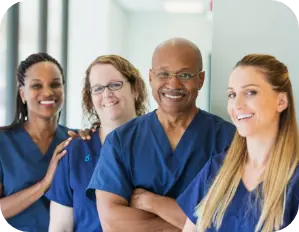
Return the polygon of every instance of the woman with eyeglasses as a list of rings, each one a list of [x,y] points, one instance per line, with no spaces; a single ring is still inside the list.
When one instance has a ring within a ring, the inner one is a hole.
[[[60,162],[51,187],[45,196],[51,200],[50,215],[50,224],[49,231],[57,232],[76,231],[87,231],[91,232],[98,231],[102,231],[97,211],[96,204],[87,198],[85,192],[97,162],[99,158],[102,145],[106,137],[111,131],[127,122],[135,117],[146,113],[147,95],[145,84],[138,70],[128,60],[116,55],[105,55],[97,58],[91,63],[86,72],[84,88],[82,92],[83,98],[82,102],[83,110],[85,114],[93,125],[99,125],[99,127],[91,136],[91,140],[74,139],[67,148],[67,154]]]

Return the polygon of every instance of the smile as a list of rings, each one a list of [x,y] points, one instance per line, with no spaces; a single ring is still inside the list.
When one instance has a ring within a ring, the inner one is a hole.
[[[174,95],[164,94],[164,96],[168,98],[175,99],[183,98],[185,96],[183,95]]]
[[[118,104],[118,101],[114,101],[116,102],[112,102],[103,104],[103,107],[110,107],[115,105]]]
[[[39,103],[43,105],[51,105],[56,103],[58,101],[53,100],[50,100],[46,101],[40,101]]]
[[[245,119],[249,119],[253,117],[254,116],[253,112],[252,114],[242,114],[237,116],[237,118],[239,121]]]

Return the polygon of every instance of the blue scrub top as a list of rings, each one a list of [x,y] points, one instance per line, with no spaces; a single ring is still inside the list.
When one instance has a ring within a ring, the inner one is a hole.
[[[175,199],[180,195],[201,169],[210,157],[227,149],[231,142],[235,132],[235,128],[232,124],[225,121],[219,117],[206,112],[200,109],[197,114],[186,130],[174,151],[173,152],[166,134],[156,115],[155,111],[143,116],[134,119],[122,126],[118,128],[108,135],[102,148],[101,155],[87,190],[87,194],[91,199],[95,199],[95,189],[110,192],[118,195],[129,201],[134,189],[138,188],[142,188],[162,196],[167,196]]]
[[[262,191],[262,183],[253,191],[249,192],[241,180],[235,195],[232,200],[224,215],[221,227],[217,230],[213,226],[205,231],[208,232],[251,232],[255,231],[255,226],[257,225],[261,212],[261,208],[259,202],[255,193],[257,190]],[[197,220],[197,216],[194,216],[196,207],[206,195],[213,180],[216,176],[223,163],[225,157],[225,153],[217,155],[210,159],[202,170],[191,183],[181,196],[177,200],[177,202],[190,220],[196,225]],[[297,168],[291,180],[287,189],[286,202],[286,207],[284,217],[284,225],[281,229],[285,227],[291,223],[295,217],[298,211],[299,199],[299,168]]]
[[[46,197],[50,200],[65,206],[72,207],[74,215],[74,231],[91,232],[102,232],[102,230],[99,219],[95,202],[94,202],[87,198],[85,192],[94,170],[99,157],[100,158],[101,144],[98,130],[91,135],[91,140],[83,140],[79,138],[74,139],[67,147],[67,154],[61,159],[56,171],[55,176],[50,189],[46,194]]]
[[[57,145],[69,137],[67,134],[68,128],[59,125],[56,130],[56,134],[51,143],[48,150],[44,156],[40,150],[23,127],[17,126],[14,128],[4,132],[0,132],[0,182],[3,186],[3,193],[2,197],[6,197],[29,187],[42,180],[46,174],[51,158]],[[22,212],[6,221],[15,228],[22,231],[37,232],[44,232],[48,231],[49,221],[49,201],[43,196],[33,204]]]

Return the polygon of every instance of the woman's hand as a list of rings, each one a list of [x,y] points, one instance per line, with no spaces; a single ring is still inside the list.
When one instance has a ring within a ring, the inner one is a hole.
[[[91,136],[89,135],[93,134],[91,133],[96,131],[96,129],[95,128],[91,128],[91,129],[78,130],[78,134],[77,134],[73,131],[68,131],[68,135],[73,138],[80,137],[82,138],[80,139],[87,140],[85,139],[90,140],[91,138]]]
[[[72,139],[72,137],[70,137],[58,145],[55,150],[50,162],[46,175],[42,181],[41,182],[42,188],[44,192],[45,193],[50,187],[55,174],[55,173],[58,163],[62,157],[66,154],[66,150],[63,149],[67,146],[69,146],[68,145]]]

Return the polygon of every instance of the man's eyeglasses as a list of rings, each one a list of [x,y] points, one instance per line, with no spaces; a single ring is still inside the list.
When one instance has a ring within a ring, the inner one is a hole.
[[[153,70],[152,71],[154,75],[154,76],[161,80],[168,80],[172,78],[172,76],[176,76],[177,79],[181,81],[185,81],[192,80],[194,77],[199,75],[202,71],[199,72],[194,74],[195,73],[185,72],[181,72],[177,73],[169,72],[165,71],[157,72]]]
[[[106,86],[98,85],[91,87],[90,90],[91,94],[95,95],[100,94],[104,92],[105,88],[107,88],[111,91],[115,91],[121,89],[123,87],[124,83],[129,82],[128,80],[124,81],[115,81],[111,82],[107,85]]]

